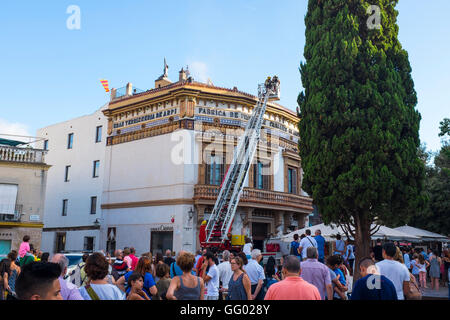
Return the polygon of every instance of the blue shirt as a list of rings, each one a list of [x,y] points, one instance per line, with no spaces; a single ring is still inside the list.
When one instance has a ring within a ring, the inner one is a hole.
[[[358,280],[355,284],[353,288],[351,296],[351,300],[398,300],[397,293],[394,285],[389,279],[382,275],[376,275],[370,274]]]
[[[338,268],[334,270],[333,270],[336,274],[336,276],[340,276],[339,279],[340,283],[344,286],[346,286],[346,280],[345,276],[342,271]]]
[[[299,245],[300,245],[298,241],[292,241],[291,244],[291,248],[293,248],[294,254],[296,256],[300,256],[300,252],[299,254],[298,251]]]
[[[151,295],[149,291],[150,288],[156,285],[152,275],[151,274],[147,272],[145,275],[144,279],[143,290],[148,296],[150,299]],[[126,282],[128,282],[128,280],[129,276],[135,271],[130,271],[124,275]],[[127,286],[126,291],[127,295],[130,292],[131,288],[132,287]]]
[[[270,279],[266,279],[266,286],[265,284],[266,290],[268,290],[271,285],[278,282],[279,281],[273,278],[268,278]]]
[[[257,284],[259,280],[264,280],[265,278],[264,270],[261,266],[256,260],[252,259],[248,260],[248,264],[244,266],[244,270],[245,270],[251,282],[251,286]]]
[[[324,257],[324,256],[325,238],[320,235],[316,236],[313,238],[316,240],[318,247],[318,251],[319,259],[325,258]]]
[[[183,275],[183,271],[181,269],[176,263],[177,262],[173,262],[170,266],[170,277],[173,278],[176,276],[180,276]],[[193,271],[191,271],[191,274],[195,275],[195,272]]]
[[[424,259],[428,261],[429,259],[429,258],[426,252],[424,251],[422,251],[421,254],[423,255]]]

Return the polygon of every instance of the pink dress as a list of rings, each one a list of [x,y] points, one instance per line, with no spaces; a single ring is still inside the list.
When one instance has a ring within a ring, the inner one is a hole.
[[[30,252],[30,246],[28,242],[22,242],[19,249],[19,254],[20,258],[23,258],[26,254],[29,250]]]

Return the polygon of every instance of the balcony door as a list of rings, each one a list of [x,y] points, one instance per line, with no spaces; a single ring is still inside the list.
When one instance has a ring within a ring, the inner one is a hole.
[[[263,245],[264,241],[268,238],[269,229],[270,225],[269,223],[263,223],[256,222],[252,223],[252,231],[253,249],[259,249],[262,251],[264,251]]]
[[[58,253],[65,251],[66,238],[66,234],[65,232],[63,233],[58,233],[56,234],[55,243],[55,252]]]
[[[154,255],[158,252],[165,254],[166,249],[173,250],[173,231],[151,231],[151,237],[150,250]]]

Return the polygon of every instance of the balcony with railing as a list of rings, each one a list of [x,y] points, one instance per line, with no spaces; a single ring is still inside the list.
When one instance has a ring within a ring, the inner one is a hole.
[[[20,222],[23,210],[23,205],[21,204],[17,204],[19,205],[15,205],[14,211],[14,215],[10,212],[11,210],[5,206],[0,205],[0,222]]]
[[[273,191],[248,188],[244,188],[240,197],[239,206],[248,206],[272,209],[282,209],[290,211],[305,211],[312,212],[313,210],[311,198],[294,194]],[[206,185],[196,185],[194,188],[194,202],[198,204],[203,204],[214,205],[220,190],[220,186]]]
[[[0,161],[16,162],[25,163],[37,163],[41,164],[45,162],[45,158],[44,158],[46,151],[44,150],[29,148],[30,147],[23,148],[11,146],[4,145],[0,145]]]

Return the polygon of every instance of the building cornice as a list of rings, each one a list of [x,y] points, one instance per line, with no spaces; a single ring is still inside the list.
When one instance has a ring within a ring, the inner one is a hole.
[[[19,168],[30,168],[43,170],[48,171],[48,170],[51,166],[44,163],[36,163],[24,162],[6,161],[0,160],[0,166],[5,166]]]
[[[44,226],[44,224],[40,223],[34,223],[16,222],[0,222],[0,227],[14,227],[33,228],[43,228]]]
[[[107,109],[103,110],[104,115],[109,117],[118,113],[130,111],[137,108],[142,107],[151,102],[152,104],[159,103],[185,96],[192,96],[200,99],[219,100],[234,103],[238,103],[252,107],[256,105],[257,101],[257,97],[241,91],[224,88],[209,86],[205,84],[197,83],[177,82],[165,87],[149,90],[145,92],[113,101],[110,102]],[[268,103],[267,107],[267,111],[281,115],[294,122],[300,121],[295,112],[277,104],[272,103]]]

